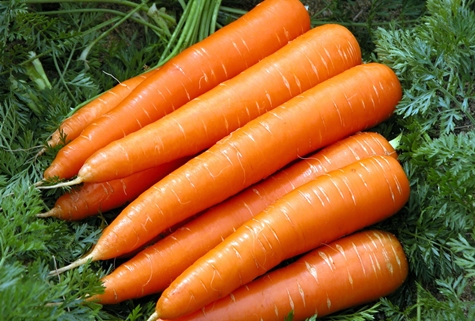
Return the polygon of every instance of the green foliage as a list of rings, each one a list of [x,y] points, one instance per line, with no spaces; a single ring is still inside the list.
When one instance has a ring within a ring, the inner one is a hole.
[[[103,227],[116,213],[112,212],[80,222],[68,223],[52,219],[38,219],[34,216],[51,207],[61,191],[40,192],[33,184],[41,180],[43,172],[59,149],[48,149],[40,156],[44,143],[60,122],[87,101],[117,83],[158,64],[160,59],[184,49],[185,37],[174,30],[188,30],[196,40],[213,30],[217,18],[219,25],[237,18],[244,9],[233,0],[224,1],[219,14],[210,7],[201,7],[185,25],[183,1],[157,1],[153,19],[146,16],[147,2],[115,0],[104,3],[64,1],[43,3],[39,0],[0,0],[0,199],[0,316],[6,320],[144,320],[153,312],[158,295],[105,307],[84,301],[84,296],[102,291],[99,279],[121,261],[94,262],[56,277],[47,276],[50,270],[68,264],[88,251],[97,239]],[[403,245],[410,264],[410,276],[402,288],[392,295],[364,307],[348,310],[323,319],[328,320],[474,320],[475,236],[475,187],[474,78],[475,21],[473,1],[455,0],[397,0],[345,1],[325,0],[312,9],[314,25],[331,22],[343,23],[354,32],[363,48],[365,60],[375,60],[391,66],[400,78],[404,93],[396,115],[375,129],[389,137],[402,136],[398,150],[412,188],[410,200],[399,214],[375,226],[395,233]],[[164,50],[172,38],[176,45]],[[211,19],[212,24],[201,23],[201,19]],[[133,16],[127,16],[132,10],[137,10]]]
[[[389,65],[395,69],[405,89],[404,97],[397,112],[410,122],[416,120],[420,126],[420,130],[431,135],[445,134],[462,130],[466,127],[470,129],[475,126],[475,120],[472,115],[474,110],[475,86],[474,80],[475,60],[475,34],[470,31],[475,29],[475,14],[469,7],[466,1],[460,0],[454,1],[432,0],[427,2],[427,14],[421,18],[421,22],[412,28],[400,29],[395,25],[388,29],[377,29],[376,51],[379,61]]]

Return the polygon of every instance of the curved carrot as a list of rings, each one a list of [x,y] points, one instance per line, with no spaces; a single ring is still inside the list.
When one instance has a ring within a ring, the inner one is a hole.
[[[356,233],[315,249],[287,266],[273,271],[209,305],[202,310],[175,320],[176,321],[238,321],[282,320],[293,310],[294,321],[303,320],[314,315],[321,317],[346,309],[375,301],[396,291],[406,280],[408,273],[408,262],[401,244],[393,234],[378,230],[369,230]],[[148,321],[157,319],[154,314]]]
[[[153,69],[142,74],[131,78],[124,81],[109,90],[105,92],[82,107],[71,116],[64,120],[56,131],[52,135],[50,139],[47,143],[50,147],[54,147],[62,143],[61,135],[66,135],[66,143],[71,141],[78,137],[85,128],[99,117],[108,112],[118,105],[129,93],[148,77],[157,69]]]
[[[251,281],[287,259],[306,252],[388,218],[400,210],[409,198],[410,184],[401,165],[394,158],[385,156],[373,156],[347,166],[339,170],[333,171],[310,182],[285,195],[262,212],[241,226],[221,243],[199,259],[172,282],[170,286],[162,293],[157,303],[156,312],[160,318],[173,319],[196,311]]]
[[[83,264],[89,260],[100,260],[112,258],[134,250],[147,242],[165,229],[205,209],[222,201],[275,172],[297,158],[342,139],[354,133],[371,127],[388,118],[393,112],[402,95],[400,84],[396,75],[388,66],[372,63],[357,66],[329,79],[269,112],[257,118],[235,131],[201,154],[195,157],[150,188],[127,206],[111,224],[107,226],[94,248],[88,255],[52,273],[56,274]]]
[[[239,74],[184,105],[179,109],[155,122],[121,139],[114,141],[91,156],[79,171],[77,181],[92,182],[106,181],[129,175],[137,171],[143,170],[177,158],[193,155],[211,146],[219,140],[251,120],[278,106],[295,96],[325,80],[361,63],[361,52],[357,41],[349,30],[340,25],[328,24],[313,29],[298,37],[290,43]]]
[[[159,70],[133,90],[118,106],[85,129],[80,136],[61,150],[44,174],[45,179],[56,176],[62,178],[70,178],[76,174],[87,158],[100,148],[153,122],[214,87],[223,81],[233,77],[285,45],[293,39],[310,29],[310,16],[300,0],[266,0],[235,21],[218,30],[205,39],[186,49],[163,65]]]
[[[103,278],[104,292],[88,299],[98,301],[102,304],[115,304],[125,300],[142,297],[151,294],[161,292],[190,265],[218,244],[244,223],[263,210],[269,205],[292,190],[328,172],[350,164],[364,158],[377,155],[386,155],[396,158],[396,152],[387,140],[379,134],[372,132],[362,132],[346,138],[321,150],[314,154],[299,161],[290,167],[280,171],[261,182],[250,187],[242,192],[211,208],[196,218],[118,267],[110,274]]]
[[[87,183],[59,197],[52,209],[45,213],[37,214],[37,217],[54,217],[65,220],[72,221],[81,220],[99,213],[108,211],[121,206],[134,199],[139,195],[168,174],[186,162],[187,159],[183,158],[168,163],[133,174],[125,178],[102,183]]]

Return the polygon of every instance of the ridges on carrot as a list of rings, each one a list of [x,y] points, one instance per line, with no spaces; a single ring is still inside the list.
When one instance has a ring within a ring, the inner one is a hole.
[[[233,78],[226,81],[184,105],[176,111],[141,129],[100,149],[85,161],[75,182],[99,182],[118,178],[182,157],[195,154],[208,148],[219,140],[248,122],[280,105],[291,98],[340,73],[361,63],[361,53],[357,40],[347,28],[334,24],[328,24],[315,28],[296,38],[290,43]]]
[[[345,237],[317,248],[286,266],[275,270],[234,291],[233,293],[214,302],[197,312],[172,320],[179,321],[238,321],[283,320],[292,311],[294,321],[304,320],[314,315],[321,317],[340,311],[375,301],[396,291],[406,280],[409,269],[407,259],[401,244],[393,234],[379,230],[366,230]],[[156,320],[156,314],[147,319],[151,321]]]
[[[103,93],[79,109],[71,116],[64,120],[56,131],[52,135],[50,139],[47,143],[47,146],[54,147],[63,143],[63,135],[65,138],[65,144],[77,138],[85,128],[99,117],[110,111],[115,107],[135,88],[148,77],[157,70],[153,69],[144,73],[121,82],[109,90]]]
[[[53,217],[70,221],[75,221],[84,219],[88,217],[120,207],[133,200],[139,195],[168,174],[186,162],[187,158],[182,158],[165,164],[136,173],[124,178],[102,183],[86,183],[64,194],[58,198],[53,208],[46,212],[35,216],[44,218]]]
[[[52,272],[54,274],[76,267],[90,260],[102,260],[116,257],[124,253],[130,252],[148,242],[165,229],[207,208],[220,202],[272,174],[299,157],[335,142],[354,133],[374,126],[388,118],[393,112],[402,95],[399,79],[390,68],[382,64],[372,63],[354,67],[320,84],[245,125],[168,175],[142,194],[125,208],[111,224],[107,226],[94,248],[90,253],[67,266]]]
[[[233,232],[241,225],[256,215],[282,196],[300,186],[330,171],[335,170],[367,157],[378,155],[384,155],[396,158],[396,152],[391,144],[380,134],[373,132],[360,132],[337,142],[311,155],[300,160],[291,166],[282,170],[221,203],[207,210],[199,216],[156,243],[150,246],[126,262],[119,266],[110,274],[103,278],[104,292],[87,299],[105,304],[116,304],[125,300],[136,298],[163,291],[173,280],[195,261],[205,254]]]
[[[156,72],[138,86],[115,108],[98,119],[84,130],[80,136],[60,150],[53,161],[44,173],[44,178],[58,177],[68,179],[76,175],[86,159],[99,149],[115,140],[123,137],[153,122],[179,108],[187,102],[206,92],[220,83],[235,76],[285,45],[290,41],[310,29],[310,16],[300,0],[266,0],[235,21],[225,26],[198,43],[186,49],[166,63]]]
[[[156,312],[160,318],[173,319],[196,311],[262,275],[285,260],[304,253],[325,244],[386,219],[398,212],[406,203],[409,198],[410,186],[409,181],[401,165],[394,158],[385,156],[372,156],[322,176],[288,193],[256,216],[242,225],[221,243],[200,258],[173,281],[169,287],[162,293],[157,303]]]

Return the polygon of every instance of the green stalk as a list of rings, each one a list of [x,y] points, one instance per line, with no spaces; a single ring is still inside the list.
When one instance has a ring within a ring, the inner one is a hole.
[[[123,17],[127,15],[126,13],[117,10],[102,8],[80,8],[74,9],[54,11],[49,11],[37,12],[38,14],[47,15],[65,14],[72,13],[90,13],[88,12],[96,13],[94,12],[108,13]],[[130,19],[135,22],[143,25],[157,32],[161,33],[162,29],[156,25],[152,24],[141,18],[140,19],[134,16],[130,17]]]
[[[114,25],[91,42],[83,51],[78,59],[86,61],[87,56],[92,47],[106,36],[113,30],[115,29],[121,24],[134,14],[136,12],[141,9],[144,4],[146,3],[142,3],[141,5],[132,10],[126,15],[121,19],[114,24]]]

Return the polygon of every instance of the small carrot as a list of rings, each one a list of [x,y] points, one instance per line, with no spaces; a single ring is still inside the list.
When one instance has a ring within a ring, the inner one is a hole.
[[[72,221],[81,220],[99,213],[108,211],[121,206],[134,199],[139,195],[168,174],[186,162],[187,159],[183,158],[165,164],[133,174],[125,178],[102,183],[87,183],[59,197],[52,209],[45,213],[37,214],[37,217],[54,217],[65,220]]]
[[[187,102],[206,92],[220,83],[235,76],[285,45],[290,41],[310,29],[310,16],[300,0],[266,0],[235,21],[225,26],[198,43],[184,50],[161,66],[159,70],[140,84],[115,108],[102,116],[84,130],[80,136],[60,150],[54,160],[44,173],[44,178],[58,177],[63,178],[70,178],[77,174],[86,159],[99,149],[113,141],[123,137],[153,122],[180,107]]]
[[[122,82],[105,92],[82,107],[71,116],[64,120],[56,131],[52,135],[50,139],[47,143],[50,147],[54,147],[62,143],[62,135],[66,135],[66,143],[71,141],[78,137],[85,128],[99,117],[108,112],[118,105],[126,96],[144,80],[156,71],[155,68],[140,75],[133,77]]]
[[[401,165],[394,158],[385,156],[373,156],[322,176],[288,193],[256,216],[242,225],[221,243],[199,259],[172,282],[159,298],[156,308],[157,315],[161,318],[172,319],[197,311],[206,305],[228,294],[270,270],[285,260],[291,258],[386,219],[400,210],[408,200],[410,187],[409,182]]]
[[[388,118],[393,112],[402,95],[401,86],[395,73],[387,66],[375,63],[357,66],[327,80],[269,112],[251,121],[168,175],[142,194],[125,208],[111,224],[107,226],[94,248],[90,253],[67,266],[50,273],[60,273],[83,264],[89,260],[102,260],[116,257],[124,253],[130,252],[146,243],[167,228],[209,207],[218,203],[272,174],[294,160],[318,149],[331,144],[356,132],[372,127]]]
[[[88,159],[79,171],[76,181],[93,182],[107,181],[118,178],[182,157],[195,154],[210,147],[219,140],[251,120],[280,105],[286,101],[325,80],[361,63],[361,52],[357,41],[353,34],[345,27],[333,24],[328,24],[313,29],[298,37],[290,43],[233,78],[226,81],[186,104],[176,111],[141,129],[100,149]]]
[[[88,299],[98,301],[102,304],[115,304],[125,300],[142,297],[151,294],[161,292],[190,265],[218,244],[233,232],[241,225],[263,210],[269,205],[292,190],[330,171],[335,170],[367,157],[378,155],[386,155],[396,158],[396,152],[387,140],[379,134],[372,132],[362,132],[349,137],[329,146],[314,154],[299,161],[293,165],[248,188],[242,192],[211,208],[163,239],[139,253],[133,258],[119,266],[110,274],[103,278],[104,292]]]
[[[320,247],[306,254],[293,263],[271,272],[209,305],[197,312],[174,320],[179,321],[273,321],[281,321],[292,311],[294,321],[304,320],[314,315],[321,317],[350,308],[375,301],[396,291],[406,280],[408,273],[408,262],[401,244],[393,234],[378,230],[367,230],[350,235]],[[148,321],[155,320],[157,315],[153,315]]]

